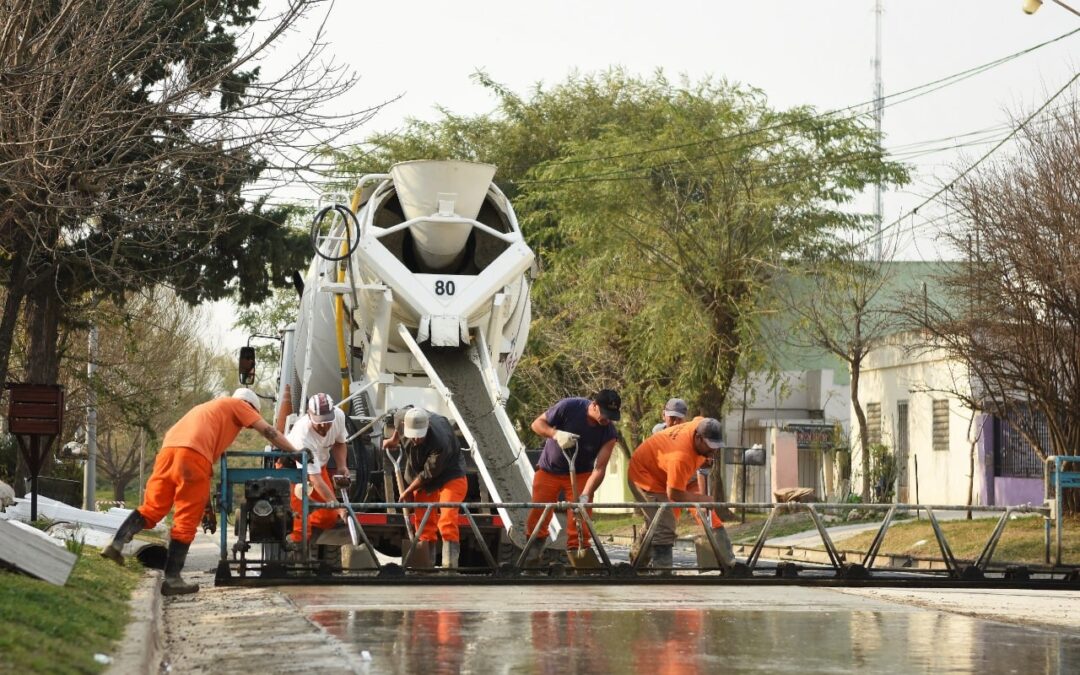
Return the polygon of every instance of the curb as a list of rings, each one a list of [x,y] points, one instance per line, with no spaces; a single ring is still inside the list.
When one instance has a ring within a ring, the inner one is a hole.
[[[158,673],[163,648],[160,642],[160,629],[162,622],[162,603],[160,590],[162,574],[159,570],[147,570],[139,585],[134,591],[129,602],[130,612],[130,620],[119,643],[111,664],[105,672],[108,675],[128,675],[132,673]]]

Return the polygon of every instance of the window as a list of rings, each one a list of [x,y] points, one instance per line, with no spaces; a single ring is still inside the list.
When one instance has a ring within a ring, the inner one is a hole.
[[[866,420],[869,442],[872,445],[876,445],[881,444],[882,440],[881,427],[881,408],[880,403],[867,403],[866,408]]]
[[[932,446],[934,451],[949,451],[949,403],[948,399],[935,399],[932,405]]]
[[[1030,412],[1025,406],[1015,405],[1012,419],[994,417],[994,475],[1000,477],[1014,477],[1039,478],[1043,476],[1043,463],[1037,450],[1020,431],[1021,425],[1038,438],[1041,448],[1050,448],[1049,430],[1045,417],[1039,412]]]
[[[898,458],[900,457],[905,458],[905,464],[909,449],[908,410],[908,401],[901,401],[897,403],[896,434],[896,449]]]

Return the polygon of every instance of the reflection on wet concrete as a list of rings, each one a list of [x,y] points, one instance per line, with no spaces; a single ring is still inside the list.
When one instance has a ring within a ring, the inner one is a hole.
[[[931,611],[861,611],[855,610],[799,611],[688,609],[532,611],[495,608],[490,611],[418,609],[327,609],[310,613],[309,617],[358,653],[369,652],[368,673],[629,673],[645,675],[750,672],[822,673],[827,672],[963,672],[996,673],[1077,672],[1080,667],[1080,637],[1002,624]]]

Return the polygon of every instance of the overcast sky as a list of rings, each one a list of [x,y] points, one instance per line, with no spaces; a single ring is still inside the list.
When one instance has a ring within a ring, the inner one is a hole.
[[[357,70],[361,83],[341,105],[356,110],[399,96],[365,128],[370,132],[397,129],[407,117],[435,118],[437,104],[461,114],[490,112],[495,101],[469,78],[479,68],[515,91],[524,92],[539,82],[557,84],[573,71],[592,72],[618,64],[639,75],[661,68],[673,77],[684,74],[695,80],[711,76],[762,88],[775,108],[809,104],[823,110],[844,108],[873,98],[874,0],[785,0],[723,1],[562,0],[530,3],[510,0],[401,0],[394,2],[339,0],[331,7],[326,31],[332,55]],[[912,160],[917,171],[914,183],[902,192],[885,194],[885,223],[901,216],[1002,136],[1012,114],[1033,110],[1074,75],[1080,64],[1080,33],[942,89],[886,108],[884,122],[886,146],[902,152],[937,150]],[[1050,2],[1032,16],[1021,13],[1021,0],[885,0],[883,22],[883,77],[886,96],[996,60],[1080,28],[1080,18]],[[906,220],[900,258],[935,258],[934,227],[917,218]],[[274,57],[288,60],[295,46],[286,45]],[[944,148],[982,140],[986,143],[949,151]],[[932,218],[941,204],[919,210]],[[1001,128],[972,138],[969,133]],[[301,31],[292,40],[311,39]]]

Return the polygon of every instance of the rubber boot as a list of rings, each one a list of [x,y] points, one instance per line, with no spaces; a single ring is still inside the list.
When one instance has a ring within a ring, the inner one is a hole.
[[[738,561],[733,552],[732,544],[725,527],[713,528],[713,533],[716,537],[719,547],[721,555],[720,563],[722,570],[722,574],[729,577],[742,578],[753,576],[748,564]]]
[[[737,562],[733,551],[733,547],[731,541],[725,528],[721,527],[713,528],[712,532],[717,541],[720,555],[719,563],[724,570],[731,569]]]
[[[542,557],[545,541],[542,537],[538,537],[531,542],[526,548],[522,565],[523,569],[535,569],[542,567]]]
[[[459,564],[460,548],[460,542],[456,541],[448,541],[444,540],[442,548],[442,567],[445,569],[452,569],[457,568]]]
[[[162,596],[169,596],[196,593],[199,589],[198,584],[185,582],[180,575],[185,563],[190,544],[170,540],[168,550],[164,579],[162,583]]]
[[[123,547],[133,539],[134,535],[145,529],[145,520],[137,509],[132,511],[118,529],[111,543],[101,550],[101,556],[114,561],[121,566],[125,563],[122,551]]]
[[[652,559],[649,567],[656,569],[662,573],[670,573],[670,569],[673,565],[673,545],[652,545]]]

